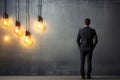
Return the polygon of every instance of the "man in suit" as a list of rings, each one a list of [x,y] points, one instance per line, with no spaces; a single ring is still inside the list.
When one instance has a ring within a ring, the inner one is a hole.
[[[91,21],[89,18],[86,18],[84,22],[85,26],[84,28],[79,29],[79,30],[77,38],[77,43],[79,47],[81,55],[80,53],[81,58],[80,56],[81,60],[80,58],[81,62],[80,69],[81,76],[84,80],[85,78],[85,65],[84,67],[85,63],[85,58],[87,58],[87,78],[90,79],[91,79],[92,63],[91,65],[92,59],[92,57],[93,51],[98,41],[97,35],[95,29],[94,29],[89,26]]]

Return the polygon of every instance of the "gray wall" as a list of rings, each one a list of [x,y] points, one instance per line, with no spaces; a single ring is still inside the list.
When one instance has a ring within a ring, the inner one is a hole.
[[[3,29],[0,25],[0,75],[80,75],[79,71],[80,63],[80,56],[78,47],[76,43],[76,39],[79,28],[82,28],[84,24],[83,23],[84,19],[87,17],[91,18],[92,22],[91,25],[97,32],[99,40],[99,42],[97,46],[94,51],[93,60],[93,75],[120,75],[120,42],[119,44],[120,39],[119,35],[120,33],[119,28],[120,30],[120,0],[43,0],[43,10],[42,15],[46,24],[47,28],[47,29],[44,33],[40,33],[36,31],[35,32],[34,26],[35,27],[33,24],[38,15],[38,0],[30,0],[30,4],[31,26],[31,30],[32,36],[34,39],[34,45],[31,47],[27,47],[21,44],[22,36],[21,38],[17,38],[13,33],[11,30],[7,30]],[[11,27],[14,27],[15,17],[15,0],[8,0],[8,7],[7,11],[9,15],[13,22]],[[25,29],[25,0],[20,0],[20,20],[23,28]],[[5,0],[0,0],[0,17],[1,19],[4,11],[4,6],[3,1]],[[11,37],[11,41],[8,43],[4,42],[3,39],[4,35],[8,35]]]

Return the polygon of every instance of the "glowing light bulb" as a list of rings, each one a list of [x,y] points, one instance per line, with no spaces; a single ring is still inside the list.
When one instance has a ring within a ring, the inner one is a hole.
[[[10,28],[10,23],[11,25],[9,18],[9,16],[5,13],[4,13],[2,21],[2,26],[5,28]]]
[[[14,32],[18,37],[22,36],[23,35],[23,31],[19,28],[21,27],[15,27]]]
[[[38,16],[38,20],[36,24],[36,29],[43,32],[44,31],[46,30],[45,24],[43,22],[43,18],[40,16]]]
[[[45,25],[41,22],[37,22],[37,27],[36,25],[37,30],[43,31],[47,30],[46,29]]]
[[[31,36],[25,36],[24,43],[29,46],[32,46],[33,42],[30,37]]]
[[[24,39],[24,43],[28,46],[32,46],[33,44],[33,40],[31,38],[31,34],[28,32],[27,31],[25,38]]]
[[[14,31],[15,34],[20,37],[21,36],[23,35],[23,32],[20,25],[20,24],[21,23],[16,21],[16,25]]]
[[[3,39],[5,42],[9,42],[10,40],[10,36],[5,35],[3,38]]]
[[[2,21],[2,26],[6,28],[10,28],[10,23],[9,18],[3,18]]]

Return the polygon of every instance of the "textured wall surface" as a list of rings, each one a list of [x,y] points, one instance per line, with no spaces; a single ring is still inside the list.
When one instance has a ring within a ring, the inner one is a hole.
[[[99,41],[94,51],[93,60],[93,75],[120,75],[120,42],[119,44],[120,38],[120,5],[120,0],[43,0],[42,15],[46,24],[47,29],[43,33],[35,31],[34,26],[35,28],[34,23],[38,15],[38,0],[30,0],[30,12],[31,28],[31,32],[32,36],[34,39],[34,45],[31,47],[27,47],[21,44],[22,37],[18,38],[13,33],[10,29],[8,30],[5,29],[0,26],[0,75],[80,75],[79,71],[80,63],[80,56],[78,47],[76,43],[76,39],[79,28],[82,28],[84,24],[83,23],[84,19],[87,17],[91,18],[92,22],[90,26],[96,29],[98,35]],[[15,17],[15,0],[8,0],[7,11],[7,12],[12,20],[13,23],[12,23],[11,27],[14,27]],[[25,8],[25,0],[20,0],[20,19],[22,27],[25,31],[25,15],[26,17]],[[0,0],[0,18],[1,20],[4,10],[4,0]],[[7,43],[2,40],[5,35],[9,35],[11,40]]]

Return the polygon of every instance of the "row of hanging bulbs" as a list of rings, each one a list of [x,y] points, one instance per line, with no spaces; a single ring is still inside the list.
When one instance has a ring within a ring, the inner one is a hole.
[[[33,42],[31,35],[30,28],[31,27],[30,22],[30,11],[29,13],[30,8],[29,10],[30,5],[30,1],[28,0],[26,0],[26,29],[25,34],[24,43],[29,46],[32,46]],[[21,27],[20,18],[19,20],[20,14],[19,16],[20,8],[20,0],[15,0],[15,17],[16,15],[15,27],[13,31],[18,37],[22,36],[24,33],[24,32]],[[44,31],[46,30],[45,24],[43,23],[42,12],[42,0],[39,0],[38,12],[38,16],[37,20],[36,29],[43,32]],[[10,22],[9,15],[7,13],[7,0],[4,0],[5,11],[3,15],[2,22],[2,27],[7,28],[7,29],[10,28],[11,24]]]

